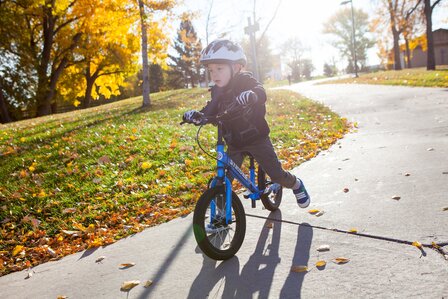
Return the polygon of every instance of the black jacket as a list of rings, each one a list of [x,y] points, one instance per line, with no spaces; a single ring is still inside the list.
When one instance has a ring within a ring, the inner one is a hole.
[[[251,90],[256,93],[258,99],[253,108],[252,113],[241,118],[223,123],[224,138],[228,144],[237,147],[241,147],[251,144],[268,136],[270,131],[269,127],[265,119],[266,109],[265,105],[267,97],[263,86],[248,72],[242,72],[235,75],[227,86],[221,88],[217,86],[211,87],[211,94],[212,100],[208,102],[206,106],[201,111],[206,116],[214,116],[224,111],[229,105],[233,103],[238,95],[244,91]]]

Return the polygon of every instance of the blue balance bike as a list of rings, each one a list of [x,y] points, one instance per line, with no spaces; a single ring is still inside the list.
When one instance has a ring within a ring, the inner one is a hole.
[[[196,138],[199,146],[205,153],[217,161],[216,176],[209,181],[208,188],[200,197],[196,204],[193,219],[193,229],[196,241],[201,250],[209,257],[216,260],[226,260],[235,255],[242,245],[245,236],[246,226],[245,212],[240,199],[233,190],[231,178],[236,178],[247,190],[243,196],[251,200],[252,208],[256,208],[256,201],[261,200],[265,208],[271,211],[277,210],[281,202],[282,196],[282,187],[278,184],[271,182],[259,165],[256,174],[254,158],[248,154],[250,160],[249,177],[234,163],[226,153],[222,126],[225,121],[234,121],[250,112],[251,108],[239,105],[235,105],[215,117],[202,117]],[[200,145],[199,134],[201,129],[204,124],[213,124],[217,126],[217,133],[216,156],[211,155]],[[186,123],[184,120],[181,124]]]

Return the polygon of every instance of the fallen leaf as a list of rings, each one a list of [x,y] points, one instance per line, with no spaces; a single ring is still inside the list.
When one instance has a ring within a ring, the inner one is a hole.
[[[318,217],[322,216],[325,212],[324,211],[320,211],[314,215],[317,217]]]
[[[50,247],[48,247],[46,248],[48,253],[53,257],[56,257],[57,255],[57,253]]]
[[[443,208],[443,211],[448,211],[448,207],[444,207],[446,208]]]
[[[141,168],[145,170],[151,168],[152,166],[152,164],[148,162],[144,162],[141,164]]]
[[[123,283],[121,287],[121,291],[128,291],[135,287],[136,286],[140,284],[140,282],[139,280],[136,280],[132,281],[127,281],[123,282]]]
[[[29,269],[26,277],[25,278],[25,279],[29,279],[33,276],[34,272],[34,271]]]
[[[312,209],[308,211],[308,213],[313,214],[315,214],[319,212],[320,211],[316,209]]]
[[[73,213],[74,213],[78,210],[75,208],[67,208],[63,210],[62,213],[64,214]]]
[[[427,151],[434,151],[434,148],[428,148]]]
[[[291,268],[291,272],[294,272],[298,273],[303,272],[308,272],[308,267],[304,265],[299,265],[295,266],[292,266]]]
[[[355,233],[356,234],[358,232],[356,228],[352,228],[347,232],[351,233]]]
[[[56,298],[59,299],[67,299],[68,297],[64,295],[60,295]]]
[[[135,263],[122,263],[124,264],[120,264],[119,267],[122,268],[129,268],[135,266]]]
[[[273,224],[274,223],[270,222],[266,224],[266,228],[273,228]]]
[[[316,267],[324,267],[326,264],[327,263],[323,260],[318,261],[316,263]]]
[[[349,190],[348,188],[344,188],[343,191],[344,192],[346,193],[350,191]]]
[[[76,236],[81,234],[81,231],[75,231],[65,230],[61,230],[61,232],[67,235],[71,235]]]
[[[145,282],[144,287],[146,288],[150,287],[153,283],[153,281],[149,280]]]
[[[422,248],[422,244],[420,242],[416,241],[415,240],[412,244],[412,246],[414,246],[420,249]]]
[[[102,261],[106,258],[105,256],[101,256],[95,260],[96,263],[100,263]]]
[[[436,249],[440,249],[440,246],[434,242],[432,242],[432,247]]]
[[[410,173],[406,173],[403,175],[407,176],[410,176]]]
[[[100,164],[104,164],[103,165],[111,163],[111,159],[106,155],[103,156],[98,159],[98,163]]]
[[[329,251],[330,250],[330,246],[328,245],[322,245],[318,247],[317,250],[317,251],[321,252],[325,251]]]
[[[17,245],[13,250],[12,255],[13,257],[17,255],[19,253],[24,249],[24,246],[20,245]]]
[[[350,261],[348,258],[342,257],[338,257],[332,260],[332,261],[337,264],[344,264]]]
[[[393,195],[395,196],[392,196],[392,199],[396,200],[400,200],[401,197],[397,195]]]

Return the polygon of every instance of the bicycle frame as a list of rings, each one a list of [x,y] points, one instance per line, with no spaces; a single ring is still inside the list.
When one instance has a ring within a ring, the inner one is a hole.
[[[211,187],[219,186],[224,184],[226,187],[226,224],[230,224],[232,217],[231,213],[232,191],[232,183],[226,175],[226,168],[230,173],[236,179],[246,188],[251,192],[248,196],[253,202],[261,197],[265,190],[259,190],[258,186],[255,183],[255,169],[252,157],[251,161],[250,170],[250,177],[248,178],[244,173],[231,159],[224,150],[225,143],[223,138],[221,122],[218,122],[218,139],[216,148],[217,156],[217,176],[212,180]],[[211,212],[210,221],[212,222],[216,214],[216,205],[213,201],[211,204]]]

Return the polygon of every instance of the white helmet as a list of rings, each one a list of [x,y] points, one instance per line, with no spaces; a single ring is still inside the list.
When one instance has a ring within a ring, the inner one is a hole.
[[[201,63],[206,65],[210,63],[237,63],[246,66],[247,60],[243,50],[239,45],[229,40],[222,39],[224,40],[216,40],[210,43],[206,48],[202,50],[200,60]]]

